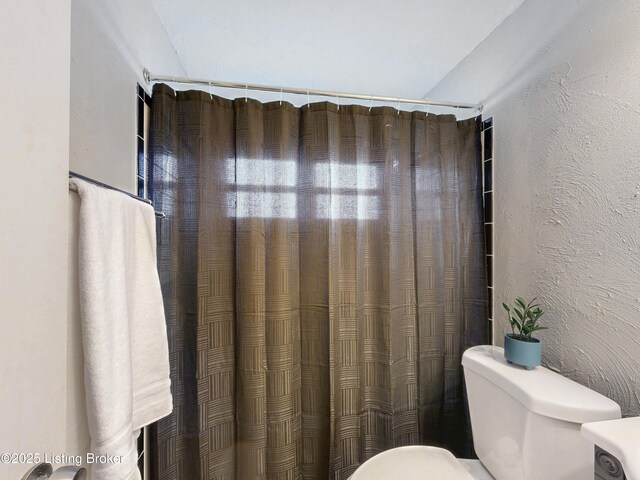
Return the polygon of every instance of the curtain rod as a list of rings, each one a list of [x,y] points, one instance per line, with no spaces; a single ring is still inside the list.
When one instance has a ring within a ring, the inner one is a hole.
[[[150,205],[153,206],[152,201],[148,199],[140,197],[136,195],[112,186],[83,175],[77,173],[69,170],[69,178],[77,178],[85,181],[94,185],[121,193],[126,195],[136,200],[141,201]],[[154,210],[156,217],[161,218],[165,218],[166,216],[164,212]]]
[[[153,82],[175,83],[221,87],[226,88],[250,90],[292,94],[322,96],[334,98],[347,98],[363,100],[384,102],[459,108],[464,109],[476,109],[480,113],[484,105],[459,102],[452,102],[423,99],[413,99],[383,96],[328,91],[307,89],[261,85],[198,79],[151,74],[148,69],[144,69],[143,74],[145,81],[149,86]]]

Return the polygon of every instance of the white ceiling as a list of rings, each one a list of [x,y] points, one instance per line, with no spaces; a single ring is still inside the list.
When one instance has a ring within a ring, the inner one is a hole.
[[[196,0],[151,0],[189,76],[196,78],[403,97],[422,98],[504,20],[520,6],[523,0]],[[152,72],[158,74],[171,74],[175,72]]]

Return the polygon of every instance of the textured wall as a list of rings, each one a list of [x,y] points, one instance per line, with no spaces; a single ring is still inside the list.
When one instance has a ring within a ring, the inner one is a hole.
[[[467,83],[467,100],[486,100],[485,115],[495,117],[495,212],[496,256],[495,261],[496,307],[517,295],[538,296],[545,307],[544,322],[552,329],[539,334],[544,344],[544,363],[619,402],[625,415],[640,415],[640,6],[637,1],[568,1],[562,6],[567,22],[533,52],[531,43],[522,42],[518,32],[527,32],[532,18],[554,17],[557,9],[546,0],[535,5],[529,0],[430,94],[455,98],[473,71],[475,78],[492,77],[491,64],[505,69],[510,55],[517,68],[502,73],[503,84],[494,80]],[[496,313],[496,344],[508,326],[501,308]],[[527,65],[516,65],[521,57],[529,58]],[[542,22],[539,39],[547,35]]]

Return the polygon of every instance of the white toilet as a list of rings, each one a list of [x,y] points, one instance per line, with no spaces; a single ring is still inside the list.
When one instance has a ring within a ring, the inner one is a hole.
[[[593,461],[594,455],[593,445],[580,435],[581,423],[618,419],[622,415],[618,404],[600,394],[543,367],[538,367],[531,371],[509,364],[505,361],[502,348],[491,346],[476,346],[465,351],[462,361],[469,404],[475,450],[480,460],[457,459],[448,451],[440,448],[424,446],[399,447],[379,454],[362,464],[352,476],[350,480],[491,480],[571,480],[594,479]]]

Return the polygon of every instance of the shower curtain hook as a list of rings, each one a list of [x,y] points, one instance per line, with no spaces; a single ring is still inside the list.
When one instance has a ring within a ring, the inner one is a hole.
[[[396,106],[397,114],[398,116],[400,113],[399,107],[400,101],[400,100],[401,99],[397,98]]]
[[[338,112],[340,109],[340,100],[338,95],[336,93],[335,99],[336,98],[337,108]]]
[[[369,110],[369,112],[371,112],[373,103],[373,95],[370,95]]]
[[[308,88],[306,92],[307,94],[307,107],[311,106],[310,105],[310,96]]]
[[[213,97],[212,90],[212,82],[209,82],[209,89],[210,99],[214,98]]]
[[[282,105],[283,97],[283,88],[281,88],[280,91],[280,105]]]
[[[248,101],[248,84],[245,84],[245,103],[249,102]]]
[[[426,109],[425,107],[426,112],[424,113],[426,113],[426,117],[430,116],[429,115],[429,111],[430,103],[427,103],[425,105]],[[429,102],[430,101],[428,97],[427,100],[426,98],[427,102]]]

